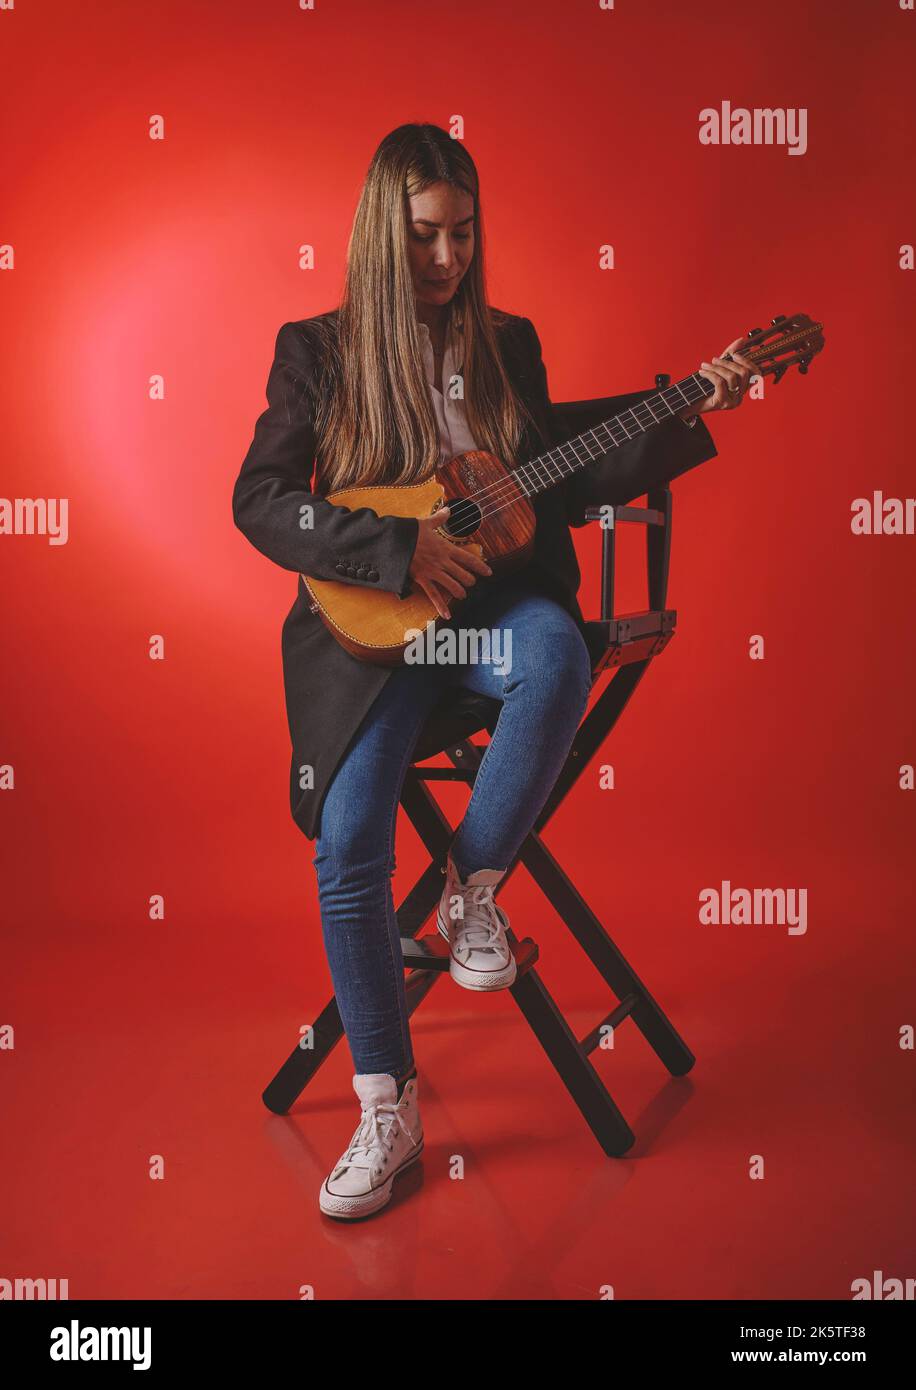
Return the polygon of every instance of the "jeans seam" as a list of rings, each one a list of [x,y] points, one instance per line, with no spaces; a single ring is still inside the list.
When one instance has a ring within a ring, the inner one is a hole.
[[[405,747],[405,753],[395,783],[395,790],[389,819],[386,861],[390,866],[393,856],[397,816],[400,804],[400,796],[406,771],[415,749],[417,738],[429,714],[429,710],[423,710],[416,721]],[[397,917],[391,889],[391,874],[386,877],[385,897],[386,913],[390,910],[394,921],[386,921],[386,936],[388,943],[388,962],[394,987],[396,1003],[400,1004],[397,973],[399,965],[403,978],[403,955],[399,946],[398,951],[401,960],[395,961],[391,928],[397,926]],[[409,1031],[409,1017],[407,1011],[403,1013],[398,1008],[402,1047],[406,1063],[404,1069],[409,1071],[415,1064]]]
[[[455,833],[456,837],[471,809],[477,796],[481,781],[480,772],[486,760],[486,749],[480,763],[482,764],[475,777],[470,797]],[[508,674],[502,674],[502,698],[501,705],[504,707]],[[501,707],[500,714],[497,719],[501,717],[502,711]]]

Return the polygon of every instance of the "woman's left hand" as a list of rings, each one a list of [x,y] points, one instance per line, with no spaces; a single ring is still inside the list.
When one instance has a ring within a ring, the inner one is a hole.
[[[711,411],[736,409],[742,403],[751,379],[758,369],[755,363],[735,350],[743,338],[738,338],[723,350],[723,356],[713,358],[711,363],[701,362],[701,368],[695,375],[704,377],[715,386],[715,394],[707,396],[684,412],[677,412],[686,418],[690,415],[707,413]],[[726,353],[731,354],[731,360],[727,362],[722,360]]]

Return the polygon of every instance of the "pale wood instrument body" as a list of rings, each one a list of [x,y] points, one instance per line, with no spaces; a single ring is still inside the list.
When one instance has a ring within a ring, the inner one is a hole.
[[[533,547],[536,521],[533,508],[504,464],[492,454],[475,450],[457,456],[440,466],[429,479],[415,485],[350,487],[330,493],[325,500],[352,510],[367,506],[380,516],[427,517],[447,503],[454,509],[459,500],[481,495],[479,521],[467,535],[449,535],[455,511],[439,532],[458,547],[466,547],[485,558],[496,576],[519,567],[528,557]],[[314,609],[339,642],[355,656],[378,665],[402,665],[405,650],[411,640],[405,633],[423,628],[440,617],[424,591],[415,584],[405,598],[362,584],[350,584],[303,575]],[[461,603],[457,599],[451,604],[453,618]]]

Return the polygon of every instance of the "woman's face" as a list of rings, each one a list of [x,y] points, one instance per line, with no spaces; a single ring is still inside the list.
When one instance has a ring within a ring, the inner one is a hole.
[[[439,182],[410,198],[408,237],[409,257],[415,295],[418,300],[431,305],[446,305],[454,295],[471,261],[474,250],[473,197],[445,182]]]

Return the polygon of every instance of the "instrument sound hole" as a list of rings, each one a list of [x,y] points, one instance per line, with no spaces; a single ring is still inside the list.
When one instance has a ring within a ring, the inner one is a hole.
[[[478,529],[482,519],[480,506],[466,498],[451,499],[446,497],[442,504],[451,508],[450,516],[444,524],[444,529],[448,535],[464,537],[469,535]]]

